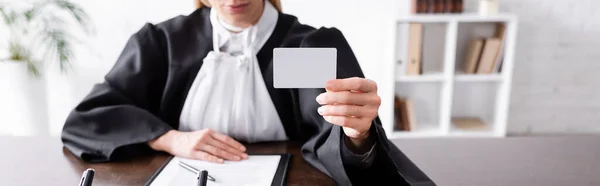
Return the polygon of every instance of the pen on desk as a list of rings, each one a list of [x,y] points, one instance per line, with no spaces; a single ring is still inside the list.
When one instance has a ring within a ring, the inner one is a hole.
[[[93,178],[94,178],[95,170],[90,168],[89,168],[83,172],[79,185],[80,186],[92,186]]]
[[[208,172],[205,170],[201,170],[199,174],[197,180],[197,186],[206,186],[207,182]]]
[[[192,166],[181,161],[178,161],[178,165],[196,174],[197,175],[198,175],[202,172],[199,169],[195,168]],[[217,182],[216,181],[212,176],[211,176],[207,174],[207,177],[209,181]]]

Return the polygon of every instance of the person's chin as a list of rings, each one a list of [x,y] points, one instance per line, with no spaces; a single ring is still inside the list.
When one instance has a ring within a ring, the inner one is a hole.
[[[249,21],[249,15],[247,14],[230,14],[230,16],[234,21],[235,22],[243,22],[241,23]]]
[[[229,13],[229,16],[235,19],[236,20],[243,20],[248,19],[249,16],[250,18],[250,14],[245,12],[241,12],[243,13]]]

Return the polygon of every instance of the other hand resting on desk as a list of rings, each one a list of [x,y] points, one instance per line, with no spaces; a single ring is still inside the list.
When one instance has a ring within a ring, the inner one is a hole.
[[[215,132],[210,129],[202,129],[204,130],[189,132],[184,132],[175,130],[171,130],[158,138],[148,142],[148,143],[152,149],[169,153],[176,156],[193,159],[197,159],[217,163],[223,163],[224,160],[237,161],[248,158],[248,155],[245,153],[246,149],[243,145],[232,138],[226,135]]]

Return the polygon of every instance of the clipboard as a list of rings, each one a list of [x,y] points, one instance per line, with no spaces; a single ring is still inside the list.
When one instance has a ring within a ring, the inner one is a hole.
[[[288,169],[292,154],[288,153],[284,153],[286,154],[248,154],[251,155],[281,155],[278,165],[273,179],[271,183],[271,186],[284,186],[286,182]],[[173,160],[174,156],[171,156],[156,170],[146,182],[143,186],[150,186],[152,183],[171,161]]]

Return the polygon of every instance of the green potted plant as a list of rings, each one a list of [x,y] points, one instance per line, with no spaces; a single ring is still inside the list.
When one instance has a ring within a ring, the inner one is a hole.
[[[0,2],[0,21],[3,25],[4,31],[8,33],[9,37],[5,47],[8,48],[8,56],[0,58],[1,62],[24,63],[30,75],[36,76],[40,76],[40,66],[44,63],[58,62],[59,67],[63,71],[68,70],[73,56],[73,43],[75,39],[69,32],[69,17],[81,26],[86,33],[89,31],[88,22],[89,21],[87,13],[78,5],[68,0],[54,0],[22,1],[18,1]]]
[[[0,125],[0,133],[7,130],[17,134],[28,134],[27,131],[40,130],[30,124],[41,125],[35,124],[45,120],[46,90],[42,72],[47,68],[57,64],[61,72],[66,72],[70,69],[74,54],[74,44],[77,40],[73,32],[81,28],[84,34],[90,34],[89,19],[87,13],[78,5],[68,0],[14,0],[10,1],[0,1],[0,91]],[[15,125],[23,126],[19,129],[14,129]],[[74,24],[78,27],[70,26]]]

